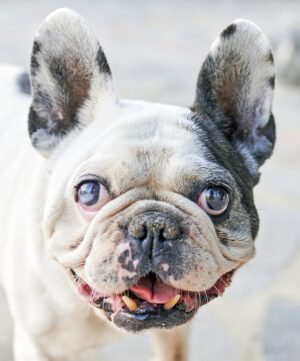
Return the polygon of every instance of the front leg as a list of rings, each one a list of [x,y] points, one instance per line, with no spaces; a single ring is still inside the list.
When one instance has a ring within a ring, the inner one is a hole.
[[[177,327],[171,330],[154,330],[153,334],[155,341],[156,351],[157,355],[155,361],[187,361],[187,343],[188,329],[188,325],[182,325],[184,326]]]
[[[14,336],[13,346],[14,350],[14,361],[50,361],[50,359],[45,356],[38,346],[34,341],[31,336],[24,331],[19,325],[15,325]]]

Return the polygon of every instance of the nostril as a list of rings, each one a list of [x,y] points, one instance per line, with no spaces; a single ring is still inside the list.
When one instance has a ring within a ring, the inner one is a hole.
[[[136,225],[132,224],[131,224],[128,229],[128,230],[130,237],[134,238],[135,239],[143,241],[146,237],[147,239],[147,229],[145,225],[143,224]]]
[[[179,238],[181,233],[179,227],[176,225],[170,227],[166,226],[166,227],[162,229],[160,236],[161,239],[164,240],[173,240]]]
[[[147,229],[144,225],[136,232],[135,233],[135,238],[142,241],[143,240],[147,238],[147,233],[148,235]]]
[[[165,230],[163,229],[162,228],[159,232],[158,239],[160,242],[163,242],[167,239]]]

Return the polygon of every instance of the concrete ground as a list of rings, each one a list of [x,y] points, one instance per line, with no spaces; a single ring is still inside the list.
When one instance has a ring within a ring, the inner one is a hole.
[[[98,35],[112,67],[117,87],[121,96],[129,98],[138,98],[181,105],[190,105],[193,100],[197,73],[214,37],[235,18],[245,18],[255,21],[272,40],[290,24],[300,20],[300,4],[292,1],[183,1],[169,1],[165,0],[148,2],[115,0],[109,1],[33,1],[8,1],[0,0],[0,62],[14,63],[28,67],[32,39],[35,31],[42,19],[53,9],[64,6],[72,7],[87,18]],[[278,138],[274,157],[262,168],[263,176],[255,191],[258,210],[261,218],[261,227],[257,243],[257,257],[240,271],[224,297],[215,301],[200,311],[192,326],[190,345],[191,360],[220,361],[300,361],[300,229],[300,90],[277,82],[274,109],[277,125]],[[111,361],[120,360],[147,360],[151,354],[150,336],[145,335],[125,338],[107,347],[102,351],[100,359]],[[4,297],[0,293],[0,361],[11,361],[11,343],[12,327]]]

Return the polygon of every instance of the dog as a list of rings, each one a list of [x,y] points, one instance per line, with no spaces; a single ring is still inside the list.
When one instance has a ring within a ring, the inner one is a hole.
[[[96,360],[96,349],[124,331],[136,333],[150,328],[158,343],[157,361],[186,361],[186,343],[188,323],[201,307],[224,293],[237,270],[254,257],[259,221],[253,198],[253,189],[260,179],[260,166],[271,156],[275,141],[275,128],[272,106],[275,78],[274,62],[270,45],[266,37],[256,25],[246,20],[233,21],[216,39],[201,68],[197,82],[195,100],[190,108],[119,99],[114,87],[111,70],[102,48],[84,19],[70,9],[59,9],[49,15],[39,29],[34,40],[30,68],[30,80],[18,67],[2,65],[0,70],[1,86],[0,126],[1,202],[0,209],[1,283],[5,291],[14,323],[14,355],[16,361]]]

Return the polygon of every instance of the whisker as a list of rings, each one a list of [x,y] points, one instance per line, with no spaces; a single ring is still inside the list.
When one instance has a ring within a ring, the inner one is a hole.
[[[199,307],[197,306],[201,307],[202,306],[201,297],[201,292],[197,292],[196,295],[196,306]]]
[[[206,299],[207,304],[209,301],[206,289],[204,292]]]
[[[222,296],[222,292],[221,294],[220,292],[216,286],[215,285],[213,286],[216,291],[217,291],[218,295],[218,296]]]
[[[87,307],[85,312],[84,312],[82,316],[82,320],[83,320],[87,319],[90,312],[90,307]]]
[[[85,265],[85,261],[82,261],[82,262],[72,265],[73,266],[69,268],[75,268]]]
[[[220,279],[226,287],[229,287],[229,284],[228,284],[224,281],[222,277]]]

